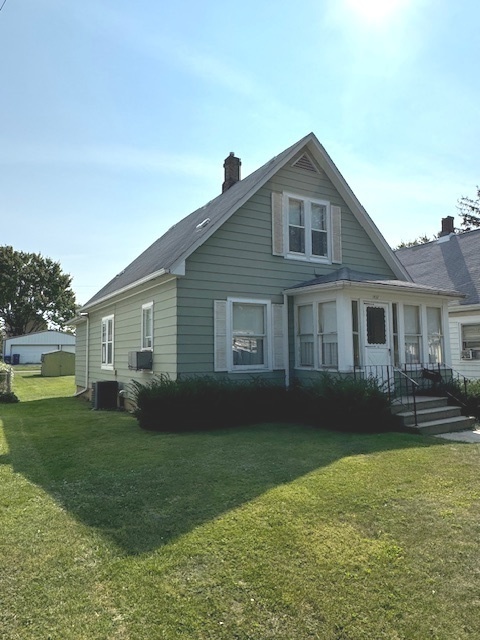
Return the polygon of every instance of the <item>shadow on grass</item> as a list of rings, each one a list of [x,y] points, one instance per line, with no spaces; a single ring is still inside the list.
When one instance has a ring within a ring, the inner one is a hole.
[[[11,463],[14,470],[49,493],[60,505],[81,522],[98,530],[113,541],[127,554],[137,554],[153,550],[232,509],[239,507],[267,491],[348,456],[399,449],[431,446],[432,441],[404,434],[355,435],[284,424],[269,424],[209,432],[182,434],[163,434],[141,431],[132,415],[118,412],[94,412],[86,402],[78,398],[54,398],[11,405],[1,411],[10,453],[2,461]]]

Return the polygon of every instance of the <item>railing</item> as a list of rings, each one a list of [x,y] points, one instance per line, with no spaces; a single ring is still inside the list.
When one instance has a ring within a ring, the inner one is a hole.
[[[416,397],[420,386],[418,382],[399,368],[392,365],[365,365],[361,367],[354,367],[354,378],[360,375],[363,379],[371,379],[375,380],[380,389],[386,393],[391,406],[394,401],[409,408],[412,403],[413,409],[415,426],[417,426],[417,404]]]
[[[449,366],[442,363],[409,363],[398,366],[386,365],[365,365],[361,367],[354,366],[354,377],[360,376],[365,379],[374,379],[381,390],[387,394],[391,406],[394,401],[403,405],[413,405],[414,420],[417,426],[417,396],[422,394],[427,395],[437,395],[450,398],[453,402],[467,410],[467,406],[462,397],[462,391],[467,396],[468,379],[460,373]]]

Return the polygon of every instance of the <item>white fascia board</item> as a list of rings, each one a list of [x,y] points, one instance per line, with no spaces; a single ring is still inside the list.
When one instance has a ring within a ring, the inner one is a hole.
[[[170,270],[161,269],[130,284],[109,294],[101,298],[90,304],[81,307],[80,312],[96,308],[103,305],[115,297],[119,296],[133,289],[151,281],[166,275],[170,275]],[[171,279],[170,277],[167,281]]]
[[[446,298],[460,298],[464,296],[453,291],[439,290],[426,290],[422,288],[397,286],[389,283],[383,284],[381,282],[375,283],[340,280],[335,282],[320,284],[316,284],[304,287],[299,287],[282,291],[287,295],[300,295],[306,293],[323,292],[333,290],[352,288],[382,290],[392,292],[403,296],[407,296],[411,294],[417,296],[421,295],[426,296],[436,296]]]
[[[325,149],[312,133],[312,139],[309,148],[315,159],[335,186],[355,217],[372,241],[395,275],[400,279],[412,282],[412,278],[396,256],[393,250],[388,244],[378,228],[357,198],[341,173]]]
[[[214,225],[208,225],[206,232],[200,236],[196,242],[192,245],[182,254],[178,258],[171,266],[170,270],[173,274],[180,263],[185,262],[188,257],[198,248],[204,244],[221,226],[263,186],[304,147],[311,141],[314,140],[319,144],[312,132],[298,142],[284,159],[282,163],[277,165],[275,161],[275,156],[272,160],[272,168],[260,179],[233,205],[230,208]]]

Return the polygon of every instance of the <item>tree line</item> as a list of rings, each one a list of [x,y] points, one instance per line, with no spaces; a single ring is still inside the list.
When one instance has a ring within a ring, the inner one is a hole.
[[[463,196],[457,200],[457,209],[461,219],[460,228],[455,230],[461,233],[470,231],[476,228],[480,227],[480,187],[477,186],[476,197]],[[425,235],[416,238],[410,241],[402,241],[395,249],[399,249],[427,243],[433,240],[438,236],[434,236],[431,238]]]
[[[74,293],[71,287],[72,277],[62,271],[60,264],[40,254],[14,250],[12,246],[0,246],[0,327],[7,338],[47,329],[64,329],[69,320],[74,317],[77,307]]]

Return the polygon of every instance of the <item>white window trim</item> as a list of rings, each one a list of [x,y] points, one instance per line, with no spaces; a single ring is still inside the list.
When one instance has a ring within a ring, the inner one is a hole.
[[[227,369],[229,373],[242,372],[250,372],[255,371],[264,372],[273,370],[273,342],[272,309],[270,300],[250,298],[227,297],[226,321],[227,331]],[[265,360],[265,364],[260,366],[256,365],[233,365],[233,307],[234,303],[264,305],[266,309],[265,326],[265,344],[264,348]]]
[[[114,314],[112,314],[102,318],[101,323],[101,368],[107,370],[113,370],[114,366],[114,335],[115,327],[114,318]],[[110,320],[112,323],[112,338],[111,342],[112,346],[112,362],[103,362],[103,345],[106,344],[105,352],[108,357],[108,340],[104,344],[103,339],[103,327],[105,323],[107,326],[106,336],[108,337],[108,323]]]
[[[295,348],[295,369],[309,371],[340,371],[340,366],[338,362],[337,367],[321,364],[321,350],[320,343],[321,335],[319,331],[319,305],[327,303],[334,302],[336,307],[337,329],[336,333],[337,337],[337,346],[339,342],[338,338],[339,334],[339,318],[338,311],[339,303],[338,298],[319,299],[319,298],[308,299],[295,303],[294,316]],[[303,306],[313,306],[313,337],[314,341],[313,366],[300,365],[300,341],[298,321],[298,308]]]
[[[329,201],[313,198],[309,198],[301,195],[288,192],[283,192],[283,220],[284,226],[283,230],[284,236],[285,257],[289,259],[328,264],[332,263],[332,235],[331,212],[331,204]],[[288,213],[289,209],[288,205],[289,199],[301,200],[304,204],[305,232],[305,253],[297,253],[289,251],[289,217]],[[327,246],[327,256],[316,256],[312,254],[311,204],[317,204],[326,207],[326,224]]]
[[[153,301],[151,301],[142,305],[141,320],[141,351],[153,351],[153,329],[154,325],[153,320]],[[144,330],[144,311],[147,309],[151,309],[151,337],[152,347],[145,347],[144,344],[145,337]]]

